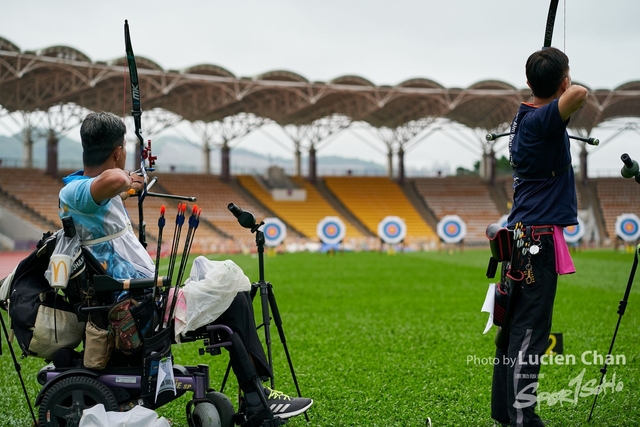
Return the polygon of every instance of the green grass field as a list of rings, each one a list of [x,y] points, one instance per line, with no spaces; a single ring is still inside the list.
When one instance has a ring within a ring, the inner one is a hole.
[[[485,276],[489,250],[468,250],[462,253],[427,252],[390,255],[378,253],[339,253],[334,256],[313,253],[281,254],[265,258],[265,277],[273,284],[294,366],[304,395],[316,401],[309,412],[311,423],[307,424],[302,416],[289,421],[290,426],[424,426],[426,417],[431,417],[434,426],[491,426],[490,411],[491,364],[487,362],[494,354],[493,333],[481,334],[488,316],[480,311],[489,281]],[[613,353],[626,356],[626,363],[609,367],[607,378],[612,386],[599,396],[592,423],[586,421],[593,399],[589,391],[600,379],[600,362],[590,363],[594,353],[607,354],[618,316],[618,303],[623,296],[633,261],[633,254],[604,251],[585,251],[574,254],[577,274],[560,277],[555,307],[553,332],[563,332],[565,355],[576,356],[576,364],[543,366],[540,392],[544,399],[537,410],[550,426],[637,426],[640,422],[640,340],[640,285],[635,285],[617,337]],[[0,363],[2,390],[0,394],[0,426],[26,426],[32,424],[5,344]],[[178,364],[211,364],[213,388],[218,388],[228,360],[227,352],[215,357],[197,355],[198,342],[172,348]],[[282,347],[272,324],[276,388],[291,394],[296,394]],[[173,420],[174,426],[187,427],[184,409],[189,398],[188,394],[158,410],[159,414]],[[36,372],[44,363],[41,359],[29,358],[21,361],[31,397],[35,399],[39,386],[35,379]],[[219,257],[213,259],[231,258],[242,267],[252,282],[258,279],[258,262],[255,256]],[[235,403],[236,383],[232,380],[225,391]],[[262,313],[256,303],[256,318]],[[584,353],[589,360],[580,360]]]

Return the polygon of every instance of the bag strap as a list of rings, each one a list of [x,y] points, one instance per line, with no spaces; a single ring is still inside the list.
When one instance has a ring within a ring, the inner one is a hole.
[[[113,234],[94,239],[84,240],[80,242],[81,246],[89,246],[94,245],[112,240],[122,236],[126,234],[130,231],[133,231],[130,221],[127,221],[125,228]]]

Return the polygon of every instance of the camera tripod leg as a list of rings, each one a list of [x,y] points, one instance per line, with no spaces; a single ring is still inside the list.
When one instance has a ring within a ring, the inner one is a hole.
[[[263,321],[262,325],[265,329],[265,338],[267,349],[269,365],[272,371],[271,384],[271,388],[275,387],[272,359],[272,347],[270,327],[272,314],[287,360],[288,364],[297,393],[298,397],[302,397],[298,381],[288,348],[286,338],[282,324],[282,319],[279,311],[272,284],[268,282],[261,281],[253,284],[250,294],[252,301],[257,293],[258,288],[260,289],[261,305],[262,309]],[[307,413],[305,411],[305,418],[308,423],[310,421]]]
[[[608,361],[612,353],[614,344],[620,325],[623,316],[625,312],[629,296],[634,279],[636,270],[638,265],[638,254],[640,251],[640,243],[636,248],[632,267],[623,299],[620,302],[617,312],[619,316],[614,332],[608,353],[605,359],[604,366],[599,370],[602,374],[601,379],[594,397],[594,399],[589,416],[587,421],[590,423],[599,393],[607,371]]]
[[[269,367],[271,371],[270,385],[272,389],[275,387],[272,353],[272,345],[270,328],[271,320],[271,313],[269,305],[269,297],[268,295],[270,283],[262,281],[252,284],[250,295],[252,303],[259,288],[260,292],[260,296],[262,316],[262,323],[260,326],[264,327],[265,340],[265,344],[267,348],[267,358]]]
[[[27,402],[34,425],[38,425],[34,412],[33,407],[30,400],[21,372],[21,366],[18,361],[10,341],[4,317],[0,313],[0,321],[3,331],[5,337],[7,342],[10,353],[14,362],[14,367],[16,371],[20,381],[25,398]],[[1,349],[2,338],[0,335],[0,354],[2,354]]]
[[[302,397],[301,391],[299,385],[293,364],[290,356],[284,331],[282,324],[282,321],[274,294],[273,295],[272,285],[268,282],[268,297],[275,324],[279,334],[280,340],[283,346],[294,384],[299,397]],[[308,414],[305,412],[306,421],[309,422]]]

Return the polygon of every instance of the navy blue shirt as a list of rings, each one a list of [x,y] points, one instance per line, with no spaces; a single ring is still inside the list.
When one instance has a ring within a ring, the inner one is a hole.
[[[571,163],[570,145],[566,127],[569,121],[563,122],[558,109],[557,99],[539,109],[523,102],[511,125],[510,160],[514,170],[514,199],[507,226],[512,227],[518,222],[528,225],[558,225],[564,227],[577,224],[577,200],[574,173]]]

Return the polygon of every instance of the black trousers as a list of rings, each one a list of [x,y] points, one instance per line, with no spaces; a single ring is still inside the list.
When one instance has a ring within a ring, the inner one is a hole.
[[[513,427],[540,427],[544,425],[535,411],[540,368],[540,358],[546,350],[551,329],[552,315],[558,276],[556,272],[553,235],[544,235],[540,237],[540,253],[529,257],[535,281],[529,284],[524,281],[512,283],[516,286],[520,286],[520,293],[512,320],[507,345],[502,348],[497,348],[493,376],[491,410],[493,419],[504,424],[509,424]]]
[[[263,379],[271,378],[272,374],[261,342],[257,333],[253,307],[249,292],[239,292],[230,306],[214,323],[228,326],[239,336],[241,341],[249,355],[257,375]],[[245,391],[253,391],[253,385],[246,366],[238,366],[239,361],[234,359],[232,351],[231,364],[240,386]]]

